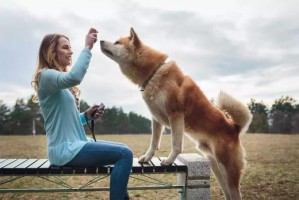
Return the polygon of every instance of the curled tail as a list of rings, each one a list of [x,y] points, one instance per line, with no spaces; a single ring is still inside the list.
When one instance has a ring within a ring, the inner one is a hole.
[[[240,134],[243,133],[245,133],[247,131],[252,119],[252,116],[248,107],[239,101],[235,99],[231,96],[226,93],[221,91],[219,94],[218,99],[218,106],[220,110],[227,112],[231,116],[237,126],[238,125],[240,128]]]

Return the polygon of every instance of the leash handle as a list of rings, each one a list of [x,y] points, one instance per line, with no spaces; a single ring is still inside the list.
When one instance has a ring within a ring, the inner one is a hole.
[[[87,116],[87,112],[84,112],[84,116],[88,126],[92,134],[92,136],[95,142],[96,142],[96,139],[94,131],[94,119],[91,120],[91,126],[89,125],[89,121]]]

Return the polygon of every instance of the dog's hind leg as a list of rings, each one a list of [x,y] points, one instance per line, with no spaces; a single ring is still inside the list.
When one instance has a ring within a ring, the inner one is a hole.
[[[220,185],[225,196],[226,200],[230,200],[231,199],[227,182],[227,175],[225,171],[226,171],[222,164],[220,164],[214,156],[208,156],[209,162],[210,160],[212,170],[216,178]]]
[[[210,157],[210,160],[213,172],[221,186],[225,196],[226,200],[240,200],[242,199],[240,189],[240,183],[242,172],[244,165],[243,154],[242,149],[239,143],[237,145],[233,145],[232,144],[230,148],[224,148],[226,147],[230,145],[225,146],[225,147],[223,146],[220,154],[215,154],[215,157]],[[219,144],[218,149],[220,145]]]
[[[230,159],[226,160],[222,160],[222,163],[226,163],[224,165],[226,170],[228,187],[230,192],[230,195],[233,200],[241,200],[242,198],[240,188],[240,183],[242,175],[242,172],[245,166],[245,162],[243,153],[243,149],[240,143],[238,141],[238,144],[232,149],[230,149],[228,158]]]
[[[162,165],[168,165],[172,164],[180,153],[182,152],[183,148],[183,142],[184,124],[184,114],[179,112],[172,114],[169,118],[170,125],[172,137],[172,150],[168,156],[167,159],[163,159],[161,162]]]
[[[164,126],[155,120],[153,118],[152,123],[152,134],[150,146],[146,153],[147,154],[145,154],[139,158],[139,162],[149,162],[151,159],[155,154],[156,150],[158,150],[160,147],[161,138],[162,132],[164,128]]]

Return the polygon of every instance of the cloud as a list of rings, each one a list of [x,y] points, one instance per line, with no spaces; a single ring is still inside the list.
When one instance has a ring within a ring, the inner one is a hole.
[[[220,90],[224,90],[248,103],[251,98],[260,99],[270,103],[282,95],[290,95],[298,100],[299,76],[298,66],[299,62],[299,29],[298,14],[295,0],[282,3],[278,1],[254,1],[241,3],[236,1],[183,1],[161,2],[153,1],[141,3],[137,1],[92,1],[88,3],[81,1],[62,1],[42,2],[30,0],[31,4],[18,1],[12,1],[6,2],[0,6],[0,18],[6,20],[1,20],[0,45],[0,97],[5,103],[12,102],[14,97],[28,98],[33,92],[30,84],[36,65],[38,48],[42,38],[46,33],[57,32],[67,35],[70,39],[74,53],[73,57],[75,61],[84,45],[85,34],[91,26],[99,29],[99,39],[113,41],[120,37],[129,35],[129,28],[133,27],[144,43],[160,51],[168,54],[170,58],[176,61],[183,71],[197,82],[209,98],[216,98]],[[98,43],[92,51],[93,57],[87,74],[80,86],[82,93],[82,98],[90,104],[102,102],[108,106],[121,106],[126,111],[133,111],[149,117],[149,113],[137,87],[122,75],[117,64],[102,54]]]
[[[297,84],[289,84],[291,83],[295,83],[298,78],[299,69],[293,66],[282,65],[269,68],[265,68],[255,72],[253,71],[249,73],[225,76],[221,76],[217,75],[213,77],[213,81],[207,80],[202,81],[198,81],[198,83],[207,94],[208,98],[216,98],[220,90],[223,90],[227,92],[246,103],[248,103],[251,98],[264,102],[270,107],[274,101],[282,96],[286,96],[288,95],[294,97],[299,93],[299,88]]]

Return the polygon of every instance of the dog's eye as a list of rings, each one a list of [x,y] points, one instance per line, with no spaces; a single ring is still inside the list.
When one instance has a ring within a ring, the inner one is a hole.
[[[119,43],[121,42],[117,41],[113,44],[116,45],[121,44]]]

